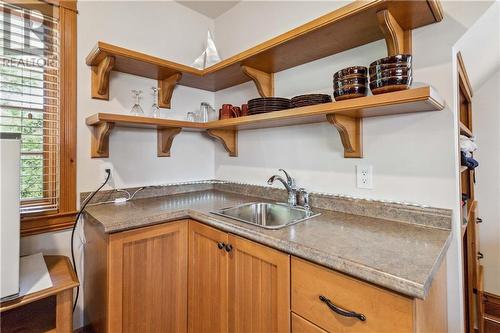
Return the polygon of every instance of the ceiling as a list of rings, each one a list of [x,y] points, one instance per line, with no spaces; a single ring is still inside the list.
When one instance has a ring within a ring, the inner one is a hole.
[[[236,5],[240,1],[193,1],[177,0],[177,2],[208,17],[214,19],[221,15]]]

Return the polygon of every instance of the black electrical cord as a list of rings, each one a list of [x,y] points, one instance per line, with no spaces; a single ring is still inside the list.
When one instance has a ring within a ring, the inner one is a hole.
[[[107,184],[111,175],[111,169],[106,169],[107,176],[105,180],[102,185],[89,196],[87,198],[83,203],[76,217],[75,222],[72,229],[71,238],[71,252],[72,260],[74,271],[78,279],[78,275],[77,268],[74,253],[74,236],[77,225],[80,217],[87,205],[92,199],[95,195],[97,193]],[[76,295],[73,306],[73,312],[74,312],[77,304],[79,293],[79,285],[76,290]]]

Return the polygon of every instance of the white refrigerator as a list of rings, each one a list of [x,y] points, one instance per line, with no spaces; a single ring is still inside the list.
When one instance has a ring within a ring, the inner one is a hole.
[[[0,271],[1,299],[5,300],[16,297],[19,292],[19,272],[20,250],[20,145],[20,133],[0,133],[0,261]]]

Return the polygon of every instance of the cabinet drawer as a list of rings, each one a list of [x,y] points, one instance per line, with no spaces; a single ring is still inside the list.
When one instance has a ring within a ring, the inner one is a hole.
[[[292,311],[311,322],[330,332],[413,332],[413,304],[412,299],[355,279],[334,271],[304,261],[293,257],[291,263]],[[330,301],[330,306],[336,306],[346,311],[353,311],[364,316],[364,321],[357,318],[344,316],[333,311],[329,306],[326,299]],[[319,299],[322,295],[323,301]]]
[[[294,313],[293,312],[291,316],[292,320],[292,333],[327,333],[327,332],[315,325],[299,316]]]

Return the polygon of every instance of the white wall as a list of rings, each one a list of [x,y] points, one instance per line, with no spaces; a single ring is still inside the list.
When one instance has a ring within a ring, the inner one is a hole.
[[[479,225],[480,243],[480,251],[485,255],[481,263],[484,267],[484,290],[500,296],[500,167],[500,71],[496,71],[480,88],[475,91],[473,98],[473,130],[476,136],[478,147],[475,157],[481,163],[476,173],[476,198],[478,202],[478,216],[483,219],[483,223]]]
[[[500,295],[500,154],[500,73],[500,4],[496,2],[471,26],[455,45],[455,52],[461,52],[472,87],[473,93],[473,131],[477,139],[478,149],[474,157],[479,161],[480,165],[476,172],[476,198],[478,202],[478,215],[485,221],[479,226],[480,242],[480,251],[485,255],[481,263],[484,267],[484,288],[488,292]]]
[[[143,109],[148,113],[153,102],[151,87],[156,85],[156,81],[130,75],[112,72],[111,77],[109,102],[90,99],[90,69],[85,63],[85,58],[98,40],[140,51],[188,65],[202,52],[206,39],[207,29],[213,30],[213,21],[206,17],[174,2],[151,2],[147,1],[133,2],[79,2],[78,3],[78,48],[77,157],[77,193],[94,190],[103,182],[102,172],[104,163],[110,163],[113,167],[113,177],[108,188],[155,184],[189,180],[212,179],[214,175],[214,143],[197,133],[180,133],[174,140],[170,158],[157,158],[156,153],[156,132],[152,130],[128,129],[116,128],[110,136],[110,159],[90,159],[90,130],[85,124],[85,117],[97,112],[104,112],[128,114],[133,104],[131,89],[140,89],[144,91],[142,105]],[[41,252],[48,254],[62,254],[70,256],[70,231],[64,231],[22,238],[22,254]],[[173,109],[161,111],[165,117],[183,119],[186,113],[198,109],[200,102],[205,101],[213,103],[214,97],[213,93],[185,87],[180,87],[175,90],[172,101]],[[76,329],[82,325],[81,310],[83,306],[81,292],[74,323]],[[81,247],[77,240],[77,261],[81,262]]]

